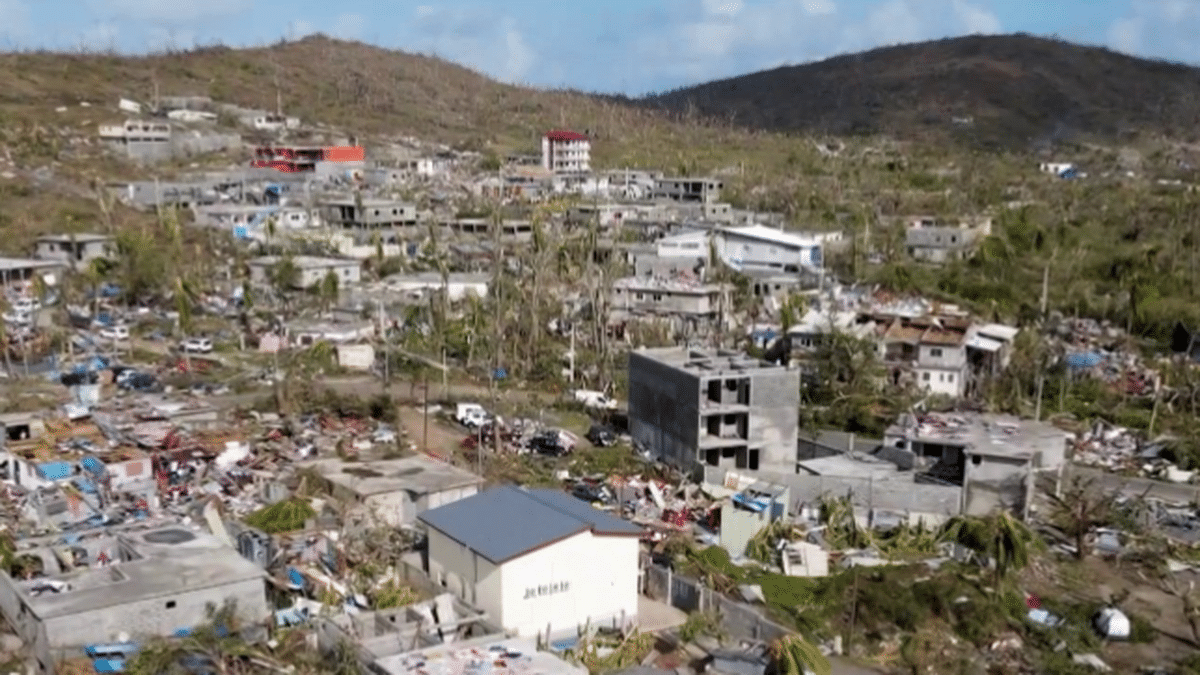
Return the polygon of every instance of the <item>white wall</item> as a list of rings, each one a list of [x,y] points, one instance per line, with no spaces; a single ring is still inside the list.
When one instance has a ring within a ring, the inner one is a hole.
[[[503,622],[506,629],[517,630],[521,636],[532,636],[549,628],[553,634],[573,632],[584,623],[611,625],[613,618],[627,622],[636,621],[638,596],[638,541],[636,537],[597,537],[585,532],[503,565]],[[565,583],[567,589],[527,598],[527,590]]]
[[[914,370],[918,386],[932,393],[956,397],[961,396],[965,382],[965,369],[947,369],[918,366]]]
[[[612,625],[613,618],[629,623],[636,620],[638,607],[638,581],[639,545],[637,537],[593,536],[589,531],[579,534],[505,563],[499,568],[435,530],[429,530],[430,571],[436,583],[445,577],[447,589],[486,612],[506,629],[527,637],[546,631],[548,623],[552,633],[573,633],[584,623]],[[526,598],[527,589],[564,584],[566,589]]]

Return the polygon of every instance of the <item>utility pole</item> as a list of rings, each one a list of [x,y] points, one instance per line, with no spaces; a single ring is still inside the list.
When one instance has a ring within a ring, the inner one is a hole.
[[[429,454],[428,441],[429,411],[428,402],[428,368],[424,369],[423,406],[423,441],[422,446],[426,454]]]

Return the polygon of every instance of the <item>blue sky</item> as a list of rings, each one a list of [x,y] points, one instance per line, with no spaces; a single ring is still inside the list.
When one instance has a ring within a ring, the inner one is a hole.
[[[974,33],[1024,32],[1107,46],[1136,55],[1195,62],[1195,36],[1200,35],[1200,0],[613,0],[570,2],[559,0],[511,0],[502,3],[473,0],[11,0],[0,0],[0,48],[35,47],[143,52],[172,45],[180,49],[219,41],[230,46],[252,45],[319,32],[413,52],[434,53],[504,81],[542,86],[569,86],[586,90],[640,94],[883,45]]]

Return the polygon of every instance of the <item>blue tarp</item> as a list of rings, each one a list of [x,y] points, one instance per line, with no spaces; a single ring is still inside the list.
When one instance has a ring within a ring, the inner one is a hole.
[[[81,461],[82,468],[92,474],[99,476],[105,474],[105,466],[103,462],[94,456],[85,456]]]
[[[1103,357],[1097,353],[1091,352],[1084,352],[1080,353],[1070,354],[1065,357],[1065,361],[1068,367],[1075,369],[1084,369],[1094,367],[1103,361]]]
[[[296,568],[290,567],[287,569],[289,580],[292,585],[298,586],[303,588],[305,585],[305,578]]]
[[[124,672],[125,668],[125,660],[120,658],[103,658],[93,660],[93,666],[96,673],[117,673]]]
[[[760,499],[747,498],[744,494],[740,493],[734,495],[732,499],[735,502],[755,511],[761,512],[766,510],[771,503],[767,500],[759,498]]]
[[[125,642],[121,643],[101,643],[86,645],[84,650],[86,655],[91,658],[98,658],[106,656],[121,655],[127,657],[137,652],[140,648],[139,643],[133,642]]]
[[[94,483],[90,480],[81,476],[75,478],[73,481],[76,487],[82,491],[89,493],[96,493],[97,489]]]
[[[59,480],[67,478],[71,475],[71,467],[70,463],[64,462],[50,462],[37,465],[37,473],[45,480]]]

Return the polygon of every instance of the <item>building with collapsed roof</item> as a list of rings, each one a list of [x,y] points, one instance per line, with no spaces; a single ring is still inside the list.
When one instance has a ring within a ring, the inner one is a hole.
[[[703,465],[794,473],[798,432],[799,370],[786,365],[777,365],[728,350],[705,351],[684,348],[640,349],[629,355],[629,428],[635,445],[684,471],[697,471]]]
[[[428,532],[428,572],[435,582],[486,613],[506,630],[527,638],[538,634],[547,637],[575,636],[580,626],[613,626],[622,630],[637,621],[639,594],[639,541],[642,529],[560,491],[502,486],[419,515]]]
[[[477,494],[484,482],[480,476],[424,455],[417,455],[398,459],[354,462],[331,458],[304,463],[299,466],[313,469],[327,484],[333,496],[349,503],[361,505],[371,510],[385,523],[391,526],[411,525],[421,513]]]
[[[1028,506],[1038,472],[1060,472],[1066,461],[1066,449],[1070,434],[1046,423],[997,415],[931,413],[920,415],[905,414],[885,432],[884,447],[897,449],[910,454],[914,470],[930,481],[963,487],[963,512],[972,515],[985,515],[996,508],[1008,508],[1024,513]]]
[[[248,621],[260,621],[269,614],[262,570],[212,536],[177,525],[121,529],[120,531],[98,530],[21,543],[18,552],[35,558],[43,573],[29,579],[15,579],[5,574],[0,575],[0,612],[35,655],[41,673],[53,673],[55,654],[89,644],[111,642],[122,636],[167,636],[205,623],[209,605],[236,600],[238,614]]]

